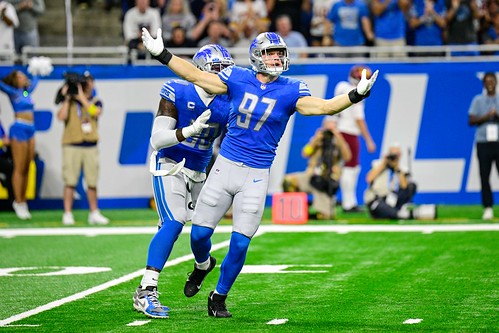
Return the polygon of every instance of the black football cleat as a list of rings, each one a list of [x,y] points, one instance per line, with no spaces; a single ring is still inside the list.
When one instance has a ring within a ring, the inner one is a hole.
[[[222,318],[227,318],[232,317],[232,314],[227,310],[225,302],[227,295],[223,295],[215,294],[214,291],[211,291],[208,298],[208,315],[213,317]]]
[[[208,270],[204,270],[198,269],[194,264],[194,269],[189,275],[184,287],[184,293],[186,297],[191,297],[197,294],[201,288],[203,282],[206,276],[212,271],[216,264],[216,259],[212,256],[210,256],[210,264]]]

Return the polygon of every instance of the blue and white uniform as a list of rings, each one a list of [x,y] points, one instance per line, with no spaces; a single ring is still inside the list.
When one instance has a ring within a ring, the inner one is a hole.
[[[197,263],[208,261],[211,245],[209,241],[214,229],[231,205],[233,206],[233,230],[229,251],[221,266],[221,275],[216,289],[219,294],[227,294],[243,266],[251,237],[255,234],[259,226],[264,209],[269,180],[270,168],[275,156],[278,144],[284,132],[289,119],[295,112],[298,99],[305,96],[310,96],[310,91],[307,85],[302,81],[281,76],[271,83],[263,84],[256,77],[255,71],[234,66],[223,70],[218,75],[227,86],[227,94],[231,104],[228,131],[222,143],[218,157],[200,194],[192,220],[191,245]]]
[[[211,109],[211,116],[208,121],[209,127],[205,129],[198,135],[193,136],[173,146],[160,149],[156,156],[156,170],[168,170],[185,158],[185,165],[181,172],[173,176],[152,176],[154,197],[159,218],[160,229],[151,242],[147,261],[147,265],[161,270],[168,258],[174,243],[186,222],[190,220],[197,198],[206,178],[205,172],[212,155],[213,142],[221,133],[226,126],[228,117],[229,104],[226,96],[209,95],[200,88],[182,80],[172,80],[166,82],[163,86],[160,93],[161,97],[173,103],[176,107],[178,113],[177,128],[189,127],[206,109]]]
[[[34,90],[39,82],[39,78],[35,76],[31,81],[30,86],[26,88],[24,87],[18,88],[11,86],[0,80],[0,90],[8,95],[15,114],[23,112],[34,112],[34,103],[31,94]],[[28,121],[16,118],[9,131],[9,138],[19,141],[27,141],[35,136],[35,127],[33,122]]]

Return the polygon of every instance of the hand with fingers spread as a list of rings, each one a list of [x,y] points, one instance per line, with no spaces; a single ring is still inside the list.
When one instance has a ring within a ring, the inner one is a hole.
[[[142,40],[144,45],[149,52],[154,56],[158,56],[162,53],[164,49],[164,45],[162,37],[162,32],[161,28],[158,28],[156,36],[156,38],[153,38],[147,29],[143,27],[142,30]]]
[[[368,97],[370,95],[370,91],[376,80],[379,72],[379,70],[377,70],[373,73],[369,79],[367,79],[366,69],[362,69],[361,79],[356,88],[350,91],[348,95],[351,102],[353,103],[357,103]]]
[[[377,70],[373,73],[369,79],[366,78],[366,69],[364,69],[361,75],[361,79],[357,86],[357,92],[361,95],[367,95],[374,84],[377,78],[379,71],[380,70]]]

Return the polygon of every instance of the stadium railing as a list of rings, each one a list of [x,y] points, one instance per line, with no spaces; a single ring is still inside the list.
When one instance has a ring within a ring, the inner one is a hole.
[[[323,63],[364,62],[368,61],[385,62],[413,62],[456,61],[460,62],[473,61],[499,61],[499,45],[447,45],[445,46],[427,46],[383,47],[321,47],[289,48],[293,64],[310,64],[317,63],[318,59]],[[134,50],[130,51],[126,46],[92,47],[32,47],[28,46],[23,48],[21,56],[5,51],[0,51],[0,65],[21,64],[26,65],[32,56],[45,56],[50,57],[54,65],[99,64],[106,64],[157,65],[156,61],[147,54],[145,59],[140,59]],[[228,48],[236,62],[241,65],[248,63],[248,48]],[[177,48],[173,50],[176,55],[190,58],[197,50],[197,48]],[[297,54],[306,54],[308,58],[298,58]],[[391,57],[386,54],[399,54]]]

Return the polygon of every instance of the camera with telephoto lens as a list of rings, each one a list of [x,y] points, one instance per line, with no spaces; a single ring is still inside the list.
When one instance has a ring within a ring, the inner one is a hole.
[[[72,72],[68,72],[64,74],[65,81],[66,85],[67,83],[68,89],[67,93],[70,95],[77,95],[78,93],[78,84],[82,85],[82,89],[84,89],[86,84],[87,84],[87,80],[85,76],[78,73]]]
[[[393,162],[397,160],[398,159],[398,155],[396,154],[390,154],[387,156],[387,160]]]

